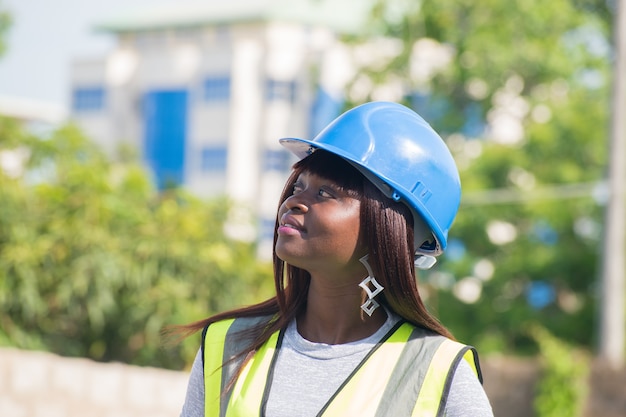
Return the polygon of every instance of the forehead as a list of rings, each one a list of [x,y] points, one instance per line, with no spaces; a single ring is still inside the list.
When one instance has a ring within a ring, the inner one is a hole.
[[[331,177],[325,177],[318,174],[314,172],[312,172],[308,170],[304,170],[297,175],[296,179],[297,181],[304,180],[315,180],[334,183],[337,182]]]
[[[362,192],[361,187],[354,184],[349,181],[345,181],[340,178],[327,177],[304,169],[295,179],[293,183],[307,186],[320,187],[328,187],[343,192],[352,197],[356,198],[361,196]]]

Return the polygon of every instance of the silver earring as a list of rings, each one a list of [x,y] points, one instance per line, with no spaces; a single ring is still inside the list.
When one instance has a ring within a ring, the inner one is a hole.
[[[384,287],[378,283],[373,275],[374,275],[368,262],[368,254],[360,258],[360,262],[367,268],[368,276],[358,285],[364,289],[368,296],[368,300],[362,305],[360,307],[370,318],[373,313],[379,306],[379,304],[374,298],[383,291]]]

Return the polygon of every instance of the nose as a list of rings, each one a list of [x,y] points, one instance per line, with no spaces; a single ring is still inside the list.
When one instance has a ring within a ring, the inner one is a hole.
[[[301,193],[289,196],[284,202],[283,204],[286,209],[293,211],[299,211],[304,212],[308,211],[308,206],[303,195],[305,193]]]

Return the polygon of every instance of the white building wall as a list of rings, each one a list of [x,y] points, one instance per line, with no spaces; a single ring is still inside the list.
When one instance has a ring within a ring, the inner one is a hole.
[[[249,181],[258,171],[258,163],[257,152],[260,122],[263,115],[262,84],[263,75],[261,71],[264,57],[264,45],[256,32],[247,31],[238,33],[233,43],[233,65],[231,74],[230,131],[228,154],[228,178],[227,187],[232,198],[238,201],[251,202],[256,194],[255,188],[255,181]]]
[[[228,147],[230,113],[227,106],[209,103],[204,103],[200,100],[194,98],[194,104],[190,107],[189,118],[189,131],[186,155],[185,180],[185,187],[195,195],[202,197],[220,196],[226,194],[226,173],[212,171],[208,172],[203,171],[202,151],[207,147]]]
[[[254,214],[255,200],[257,195],[259,172],[259,134],[263,112],[263,63],[265,56],[265,46],[259,32],[259,26],[240,27],[233,35],[233,65],[231,75],[230,129],[227,160],[227,179],[226,184],[227,194],[235,203],[227,227],[227,233],[234,237],[250,241],[256,239],[256,225]]]
[[[91,59],[78,61],[74,64],[72,76],[72,91],[78,88],[84,89],[89,88],[101,88],[105,90],[104,107],[101,111],[93,111],[86,109],[81,109],[74,117],[86,135],[93,140],[107,153],[113,154],[118,144],[115,139],[114,124],[110,117],[110,111],[113,104],[107,92],[106,71],[106,63],[105,59]]]
[[[279,196],[288,174],[290,164],[296,160],[277,143],[279,138],[291,136],[307,138],[310,130],[309,121],[317,83],[313,75],[322,72],[325,57],[339,43],[330,30],[283,23],[249,23],[226,26],[127,34],[120,37],[119,46],[104,61],[75,64],[74,84],[100,83],[106,86],[109,98],[105,111],[91,115],[78,113],[76,117],[85,130],[111,153],[122,141],[136,148],[141,156],[144,138],[144,123],[141,105],[143,97],[148,91],[174,89],[188,91],[187,130],[183,186],[195,195],[204,198],[226,195],[237,203],[238,210],[231,214],[229,233],[244,239],[256,239],[258,225],[264,225],[265,235],[261,238],[268,240],[268,229],[274,221]],[[226,101],[206,101],[203,96],[203,83],[209,77],[230,77],[230,98]],[[203,169],[203,149],[220,147],[227,148],[226,171],[220,172]],[[266,100],[267,80],[282,81],[295,84],[295,100]],[[267,167],[265,162],[268,152],[278,155],[283,151],[288,159],[285,167]],[[263,247],[261,253],[272,253]]]
[[[226,185],[227,181],[226,172],[204,171],[202,165],[202,150],[208,147],[215,148],[227,148],[230,135],[231,114],[228,102],[204,100],[202,83],[206,78],[230,76],[233,63],[233,57],[230,32],[223,29],[208,28],[203,30],[199,45],[199,64],[191,94],[191,100],[189,109],[188,134],[188,141],[186,155],[187,161],[185,169],[185,187],[193,194],[202,197],[222,196],[227,192]]]
[[[112,156],[117,149],[122,144],[141,153],[142,147],[143,130],[140,123],[141,107],[137,95],[137,70],[139,63],[139,57],[135,49],[122,45],[117,49],[111,52],[106,59],[106,85],[109,102],[107,110],[107,115],[112,122],[111,135],[111,141],[114,145],[115,149],[108,147],[107,150]]]

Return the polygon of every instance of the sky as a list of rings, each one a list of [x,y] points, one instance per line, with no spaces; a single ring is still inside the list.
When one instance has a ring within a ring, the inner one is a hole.
[[[6,37],[7,49],[4,55],[0,56],[0,98],[6,97],[32,100],[67,109],[69,105],[69,92],[70,66],[73,59],[95,57],[102,57],[111,50],[115,42],[110,34],[96,32],[94,28],[96,24],[130,10],[151,5],[176,2],[176,0],[0,0],[0,9],[9,11],[12,16],[13,24]]]

